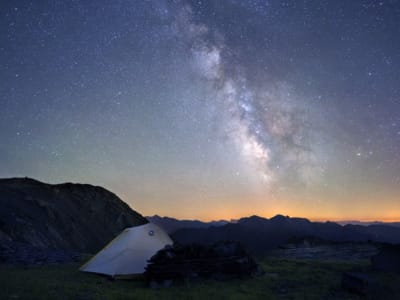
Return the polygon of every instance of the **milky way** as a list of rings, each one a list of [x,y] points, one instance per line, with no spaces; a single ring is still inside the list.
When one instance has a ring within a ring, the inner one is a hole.
[[[0,15],[0,177],[27,176],[54,183],[69,181],[91,183],[109,188],[142,213],[201,219],[238,217],[248,214],[267,216],[279,213],[322,219],[334,218],[400,219],[399,197],[400,193],[400,5],[398,1],[183,1],[97,1],[93,3],[74,2],[26,1],[2,3]]]
[[[214,32],[204,24],[194,22],[192,7],[182,2],[177,2],[171,14],[171,28],[179,38],[185,39],[190,52],[193,66],[200,76],[209,81],[216,91],[216,97],[210,101],[218,101],[216,111],[218,123],[222,124],[223,130],[228,137],[233,140],[240,153],[252,169],[253,172],[258,172],[263,182],[268,186],[278,181],[278,177],[285,177],[290,173],[295,175],[296,179],[307,184],[322,176],[322,161],[316,161],[305,118],[304,98],[297,101],[296,97],[286,83],[279,81],[265,82],[262,87],[252,87],[245,76],[240,70],[240,66],[229,54],[235,51],[224,43],[224,37],[222,33]]]

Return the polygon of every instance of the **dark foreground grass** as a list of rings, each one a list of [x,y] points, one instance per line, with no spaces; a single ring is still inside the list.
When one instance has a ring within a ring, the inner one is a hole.
[[[16,266],[0,265],[0,299],[74,299],[78,300],[99,299],[360,299],[357,295],[350,294],[340,289],[341,275],[343,271],[368,271],[368,261],[334,261],[292,260],[268,258],[260,261],[266,273],[263,277],[241,280],[235,280],[219,282],[211,280],[193,283],[180,284],[170,288],[156,289],[150,289],[145,282],[140,280],[122,281],[111,281],[104,277],[77,271],[79,264],[26,267]],[[396,275],[384,274],[373,274],[383,285],[388,284],[395,287],[399,279]],[[400,290],[392,289],[391,294],[392,299],[400,299]]]

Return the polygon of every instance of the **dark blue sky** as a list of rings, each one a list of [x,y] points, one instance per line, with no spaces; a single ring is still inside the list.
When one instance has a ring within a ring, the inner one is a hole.
[[[0,177],[27,176],[54,183],[69,181],[102,185],[114,191],[134,208],[143,213],[202,219],[237,217],[250,214],[268,216],[278,213],[321,219],[400,219],[400,2],[396,1],[102,1],[1,1],[0,8]]]

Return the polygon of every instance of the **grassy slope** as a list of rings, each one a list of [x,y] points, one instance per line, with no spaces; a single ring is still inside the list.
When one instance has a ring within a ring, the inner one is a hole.
[[[160,289],[151,289],[142,281],[112,281],[97,275],[79,272],[78,264],[30,267],[0,265],[0,299],[140,299],[358,299],[358,297],[340,290],[341,271],[356,270],[368,270],[368,261],[345,262],[341,261],[325,261],[270,259],[265,259],[261,263],[266,273],[263,277],[252,279],[220,282],[212,281],[184,284],[170,288]],[[392,275],[375,274],[378,281],[396,287],[396,282],[400,283],[399,277]],[[393,299],[400,299],[400,289],[392,291]]]

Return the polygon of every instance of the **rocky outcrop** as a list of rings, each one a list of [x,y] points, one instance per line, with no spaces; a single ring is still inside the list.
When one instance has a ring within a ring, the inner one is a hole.
[[[192,244],[184,246],[180,245],[168,246],[160,250],[149,260],[149,264],[146,268],[145,276],[152,287],[168,286],[173,282],[177,282],[182,281],[186,282],[191,281],[197,281],[203,279],[209,279],[224,280],[260,276],[264,274],[264,271],[246,251],[240,243],[231,241],[221,241],[209,246]]]
[[[374,270],[390,272],[396,272],[400,274],[400,245],[386,245],[386,246],[381,249],[380,249],[379,253],[372,257],[371,256],[371,260],[372,266]]]
[[[28,178],[13,178],[9,179],[0,179],[0,246],[10,249],[12,244],[24,244],[39,249],[59,249],[79,252],[94,253],[98,251],[125,228],[144,224],[149,222],[138,213],[134,211],[116,195],[101,187],[84,184],[75,184],[69,183],[53,185],[44,183]]]

